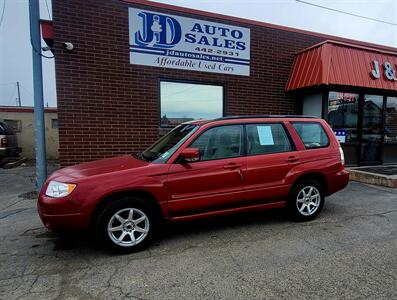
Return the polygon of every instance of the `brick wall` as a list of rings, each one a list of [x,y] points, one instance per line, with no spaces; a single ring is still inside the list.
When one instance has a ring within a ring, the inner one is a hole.
[[[212,82],[224,84],[226,96],[226,114],[284,114],[297,113],[297,101],[285,94],[285,87],[291,68],[295,52],[326,39],[317,36],[266,27],[243,24],[215,18],[199,17],[190,14],[133,4],[137,7],[240,26],[251,27],[251,77],[187,71],[132,65],[129,62],[128,5],[120,0],[67,0],[53,0],[57,91],[59,119],[60,159],[62,166],[139,151],[144,149],[158,138],[160,118],[159,95],[159,78],[166,78]],[[72,54],[62,49],[61,42],[71,41],[76,46]]]

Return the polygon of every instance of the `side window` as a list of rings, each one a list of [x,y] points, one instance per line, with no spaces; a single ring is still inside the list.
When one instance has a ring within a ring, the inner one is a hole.
[[[292,147],[284,128],[281,124],[253,124],[246,126],[247,130],[247,140],[248,138],[247,151],[248,155],[255,155],[272,153],[285,152],[292,151]]]
[[[226,126],[222,126],[211,128],[206,131],[199,136],[189,147],[195,148],[199,148],[201,157],[201,161],[237,157],[242,154],[242,125],[228,125]]]
[[[329,140],[327,135],[320,123],[314,123],[304,122],[300,123],[293,123],[293,126],[297,132],[301,139],[306,149],[311,149],[316,148],[325,147],[329,145]]]

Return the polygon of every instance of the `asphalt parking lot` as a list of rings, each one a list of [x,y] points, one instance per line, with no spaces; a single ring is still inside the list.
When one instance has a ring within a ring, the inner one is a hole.
[[[122,299],[126,298],[151,299],[303,299],[311,298],[397,299],[397,189],[382,188],[351,182],[346,189],[328,198],[322,214],[314,221],[307,223],[294,223],[285,218],[282,211],[272,211],[248,215],[240,215],[166,226],[162,237],[145,251],[123,256],[114,256],[103,251],[85,235],[70,237],[59,237],[43,228],[36,211],[33,180],[34,167],[22,167],[9,170],[0,169],[0,299]]]

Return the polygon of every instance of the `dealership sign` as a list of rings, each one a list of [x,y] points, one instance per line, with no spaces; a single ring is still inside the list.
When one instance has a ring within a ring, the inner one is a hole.
[[[133,8],[129,8],[130,63],[140,65],[179,69],[239,75],[250,76],[250,29],[200,20]]]
[[[377,60],[373,60],[372,62],[373,68],[370,73],[371,75],[374,79],[379,79],[381,76],[382,70],[383,68],[383,75],[385,79],[392,81],[397,81],[396,70],[390,62],[384,62],[380,68],[380,66],[379,62]]]

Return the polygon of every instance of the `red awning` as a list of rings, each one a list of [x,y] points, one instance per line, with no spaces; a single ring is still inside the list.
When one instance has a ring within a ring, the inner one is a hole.
[[[372,88],[397,91],[397,52],[390,52],[378,49],[359,46],[357,45],[333,41],[325,41],[302,51],[296,54],[291,74],[286,87],[287,91],[322,85],[335,85],[359,87]]]

